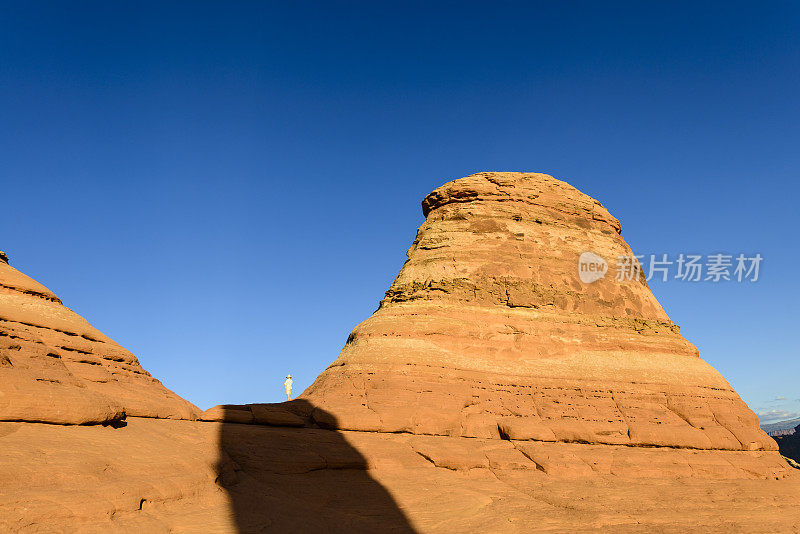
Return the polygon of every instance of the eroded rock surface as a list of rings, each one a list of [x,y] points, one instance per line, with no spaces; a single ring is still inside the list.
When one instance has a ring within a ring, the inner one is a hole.
[[[125,427],[61,426],[26,423],[0,423],[0,532],[184,532],[188,533],[315,532],[351,533],[474,532],[791,532],[800,520],[797,496],[800,489],[800,471],[788,467],[774,452],[744,452],[525,442],[490,439],[342,431],[230,423],[131,418]],[[747,457],[765,460],[746,462]]]

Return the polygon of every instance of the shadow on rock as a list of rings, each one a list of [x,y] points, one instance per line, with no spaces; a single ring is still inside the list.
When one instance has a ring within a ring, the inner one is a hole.
[[[414,530],[388,491],[369,475],[365,458],[339,432],[319,428],[313,420],[331,420],[331,415],[320,411],[307,401],[300,399],[285,403],[218,407],[215,418],[220,421],[220,451],[217,483],[229,493],[238,532],[387,532],[410,533]]]
[[[778,444],[780,452],[780,454],[787,458],[791,459],[798,464],[800,464],[800,426],[798,426],[793,434],[783,436],[779,436],[774,438]]]

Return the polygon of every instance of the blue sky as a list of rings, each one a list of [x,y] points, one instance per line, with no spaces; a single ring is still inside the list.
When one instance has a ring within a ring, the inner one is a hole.
[[[0,231],[12,264],[56,291],[65,303],[138,355],[143,365],[172,389],[203,408],[220,403],[280,401],[284,374],[292,372],[299,392],[337,355],[352,327],[370,315],[402,264],[422,217],[419,203],[424,195],[447,180],[485,170],[547,171],[600,200],[623,223],[623,235],[637,253],[759,253],[765,258],[758,283],[652,283],[656,297],[705,359],[720,370],[755,411],[788,418],[800,412],[795,314],[798,298],[797,212],[800,120],[800,7],[790,2],[738,3],[463,2],[329,3],[156,2],[4,3],[0,26]]]

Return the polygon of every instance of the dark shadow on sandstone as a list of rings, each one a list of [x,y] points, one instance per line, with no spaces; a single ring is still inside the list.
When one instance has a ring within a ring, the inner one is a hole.
[[[781,455],[785,457],[790,458],[800,464],[800,424],[792,434],[783,436],[773,437],[778,444]]]
[[[311,416],[315,406],[301,399],[285,403],[222,407],[221,418],[225,420],[220,426],[220,454],[217,468],[219,485],[228,493],[239,532],[247,533],[264,532],[387,532],[410,533],[414,530],[388,491],[369,475],[366,460],[339,432],[318,428]],[[330,420],[330,415],[317,410],[318,420]]]

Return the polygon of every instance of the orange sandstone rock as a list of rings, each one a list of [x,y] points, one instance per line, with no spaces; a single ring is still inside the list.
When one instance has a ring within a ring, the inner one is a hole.
[[[127,416],[192,419],[199,413],[196,408],[167,389],[140,366],[136,357],[90,325],[87,321],[63,305],[56,295],[44,286],[21,273],[5,262],[0,262],[0,421],[22,421],[61,424],[105,424],[119,422]]]
[[[421,203],[426,219],[408,253],[408,259],[386,294],[378,311],[354,329],[340,355],[302,396],[328,415],[319,424],[340,429],[554,442],[735,450],[776,450],[775,442],[759,429],[758,420],[719,373],[699,358],[697,349],[684,339],[653,296],[643,276],[618,282],[611,268],[605,277],[587,285],[578,278],[578,258],[589,251],[613,264],[619,256],[633,254],[621,236],[621,225],[600,203],[560,180],[539,173],[481,173],[447,183],[430,194]]]

